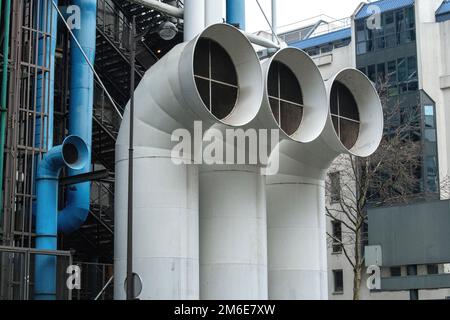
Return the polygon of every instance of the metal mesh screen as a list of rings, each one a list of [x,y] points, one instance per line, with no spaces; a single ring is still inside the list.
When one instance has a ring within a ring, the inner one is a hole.
[[[333,85],[331,93],[330,109],[334,128],[337,135],[342,143],[347,149],[351,149],[355,144],[358,138],[360,129],[360,120],[358,107],[353,95],[345,85],[337,81]]]
[[[211,113],[218,119],[223,119],[229,115],[233,110],[236,104],[238,95],[238,81],[236,69],[229,55],[223,47],[215,41],[205,38],[200,38],[197,44],[194,55],[194,75],[198,91],[204,104]]]
[[[268,89],[269,101],[273,115],[281,129],[288,135],[293,135],[298,129],[301,123],[303,116],[303,94],[299,83],[295,75],[287,66],[280,62],[276,61],[271,64],[268,75]]]

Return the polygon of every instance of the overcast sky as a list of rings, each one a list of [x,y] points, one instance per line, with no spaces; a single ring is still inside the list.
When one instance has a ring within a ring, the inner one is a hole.
[[[330,16],[337,19],[348,17],[354,12],[359,3],[366,1],[362,0],[278,0],[278,15],[278,25],[282,26],[323,14]],[[268,26],[255,0],[246,0],[246,27],[247,31],[252,32],[263,30],[267,30]],[[271,0],[259,0],[260,3],[269,19],[271,19]]]

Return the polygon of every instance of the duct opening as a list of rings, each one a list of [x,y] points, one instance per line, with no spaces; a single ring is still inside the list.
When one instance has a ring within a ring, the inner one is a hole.
[[[68,144],[64,144],[62,149],[63,157],[65,161],[69,166],[75,164],[78,160],[78,150],[76,146],[70,143],[66,143]]]
[[[336,80],[333,84],[331,91],[330,104],[330,111],[334,129],[342,144],[349,150],[354,147],[358,139],[360,131],[360,116],[357,103],[351,91],[342,83]]]
[[[292,70],[284,64],[278,61],[273,61],[269,69],[267,83],[268,97],[272,113],[278,125],[288,136],[292,136],[299,128],[303,118],[303,111],[304,106],[303,101],[303,95],[301,87],[297,78]]]
[[[235,108],[238,98],[239,91],[238,82],[238,78],[235,66],[228,52],[217,42],[205,37],[201,37],[197,43],[194,54],[194,76],[197,90],[205,106],[217,119],[222,120],[232,113]]]

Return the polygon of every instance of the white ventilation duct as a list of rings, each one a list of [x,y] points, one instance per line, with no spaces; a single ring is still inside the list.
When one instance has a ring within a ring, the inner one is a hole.
[[[339,155],[345,153],[366,158],[377,150],[381,140],[383,129],[383,118],[382,107],[377,92],[365,75],[355,69],[344,69],[327,82],[329,112],[325,128],[319,138],[309,144],[300,144],[285,140],[280,143],[280,174],[267,177],[269,293],[269,299],[328,299],[327,280],[325,194],[325,180],[326,172],[333,160]]]
[[[266,203],[265,177],[260,173],[264,163],[259,161],[254,165],[226,165],[205,165],[200,168],[200,299],[237,299],[241,300],[268,299],[268,291]],[[327,115],[327,96],[325,86],[319,71],[309,56],[302,51],[294,48],[284,48],[262,64],[264,84],[264,96],[261,108],[256,118],[243,129],[278,129],[280,122],[283,129],[280,135],[280,139],[304,143],[310,142],[319,136],[325,126]],[[256,141],[262,148],[266,148],[270,151],[278,145],[279,139],[273,144],[264,145],[266,141]],[[248,143],[243,147],[247,156],[252,155],[249,147]],[[273,116],[277,112],[280,116]]]
[[[186,129],[193,135],[195,120],[202,121],[204,129],[218,123],[227,126],[242,126],[250,122],[258,112],[262,97],[262,73],[257,56],[247,38],[236,28],[223,24],[211,25],[192,41],[178,45],[147,71],[135,92],[134,166],[135,174],[133,217],[133,269],[143,280],[143,290],[140,299],[199,299],[199,255],[198,204],[199,200],[198,169],[196,165],[176,165],[171,158],[172,149],[178,143],[170,140],[175,130]],[[129,111],[127,107],[121,126],[116,146],[115,250],[115,299],[125,299],[124,282],[126,275],[127,209]],[[179,158],[191,161],[194,155],[190,153]]]

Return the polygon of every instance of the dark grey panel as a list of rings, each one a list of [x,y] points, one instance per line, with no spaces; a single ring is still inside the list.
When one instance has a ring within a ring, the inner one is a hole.
[[[369,245],[381,245],[383,266],[394,266],[420,264],[445,263],[450,262],[450,201],[432,201],[434,202],[419,203],[405,206],[371,209],[368,210],[369,222]]]
[[[399,277],[381,278],[381,291],[398,291],[416,289],[433,289],[450,288],[450,274],[442,274],[438,275],[411,276],[403,277]]]

